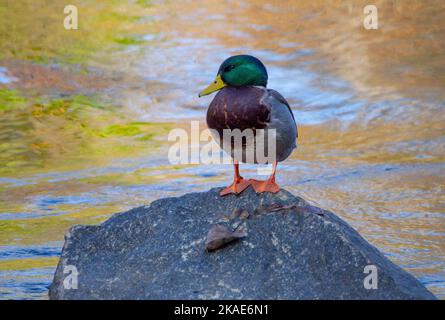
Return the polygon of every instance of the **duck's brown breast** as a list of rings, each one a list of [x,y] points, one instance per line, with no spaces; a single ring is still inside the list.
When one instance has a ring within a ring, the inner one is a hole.
[[[253,129],[265,129],[269,120],[271,111],[267,104],[263,103],[263,99],[267,91],[265,88],[251,86],[238,88],[232,87],[227,87],[220,90],[211,103],[207,112],[207,124],[210,129],[216,129],[221,137],[224,129],[239,129],[242,131],[248,128]]]

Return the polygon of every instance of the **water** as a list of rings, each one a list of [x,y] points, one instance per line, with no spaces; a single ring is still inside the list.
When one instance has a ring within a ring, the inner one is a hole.
[[[59,24],[60,5],[55,2],[29,8],[11,1],[0,1],[0,17],[9,9],[16,9],[0,25],[0,173],[0,297],[6,299],[45,299],[66,231],[71,225],[100,223],[111,215],[165,196],[176,196],[230,183],[232,167],[224,165],[171,165],[167,159],[168,146],[167,134],[174,127],[189,129],[191,120],[200,120],[203,129],[206,109],[212,97],[198,99],[197,93],[213,79],[221,61],[231,54],[248,53],[258,56],[269,68],[269,86],[281,92],[290,102],[299,126],[299,148],[288,160],[279,165],[277,178],[281,186],[319,206],[336,212],[393,261],[413,274],[440,298],[445,299],[445,193],[444,189],[445,149],[445,83],[444,4],[439,1],[375,1],[379,11],[379,30],[367,31],[361,27],[365,2],[354,1],[328,5],[323,1],[299,1],[269,4],[265,1],[211,1],[199,5],[190,1],[157,2],[153,5],[108,3],[101,6],[81,2],[79,12],[84,15],[84,23],[78,34],[66,33]],[[257,166],[241,165],[244,176],[255,177]],[[37,19],[32,20],[27,11],[32,9]]]

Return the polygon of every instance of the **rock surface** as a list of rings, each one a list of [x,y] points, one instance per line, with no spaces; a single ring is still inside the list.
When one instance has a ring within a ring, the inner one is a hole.
[[[160,199],[147,206],[117,214],[98,226],[75,226],[67,233],[65,243],[49,294],[51,299],[436,299],[433,295],[415,278],[391,262],[365,240],[345,222],[332,213],[310,205],[302,199],[282,190],[278,193],[257,195],[250,188],[239,196],[231,195],[222,198],[218,196],[219,187],[203,193],[191,193],[181,197]],[[231,230],[242,230],[246,236],[212,252],[205,250],[206,236],[209,230],[217,224],[224,225]],[[369,264],[377,267],[377,289],[364,289],[365,274],[364,269]],[[78,272],[77,289],[64,289],[64,279],[73,275],[69,266],[75,266]]]

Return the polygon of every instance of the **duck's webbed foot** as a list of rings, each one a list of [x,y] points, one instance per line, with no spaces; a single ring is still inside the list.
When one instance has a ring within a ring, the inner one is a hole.
[[[256,193],[269,192],[274,193],[276,193],[281,189],[275,181],[275,179],[269,179],[265,181],[261,181],[253,179],[251,179],[251,184]]]
[[[276,193],[281,189],[275,181],[275,176],[277,164],[277,161],[274,161],[273,163],[271,176],[265,181],[261,181],[253,179],[250,180],[253,188],[257,194],[258,193],[267,192]]]
[[[234,179],[233,183],[229,186],[225,188],[220,192],[220,196],[225,196],[225,195],[233,193],[238,194],[242,192],[247,188],[249,187],[251,183],[250,180],[247,180],[240,176],[239,171],[239,165],[238,161],[234,160]]]
[[[229,186],[225,188],[220,192],[220,196],[225,196],[225,195],[233,193],[238,194],[242,192],[247,188],[250,186],[251,182],[248,180],[244,179],[241,177],[237,178],[239,179],[235,179],[233,183]]]

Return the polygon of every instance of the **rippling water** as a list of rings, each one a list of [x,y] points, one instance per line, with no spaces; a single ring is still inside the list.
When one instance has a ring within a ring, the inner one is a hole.
[[[212,97],[198,99],[197,94],[214,76],[221,61],[231,54],[248,53],[258,56],[267,66],[270,78],[269,86],[281,92],[290,102],[299,126],[299,148],[288,160],[279,165],[278,182],[288,190],[340,215],[392,260],[412,273],[441,299],[445,298],[445,98],[445,13],[442,1],[375,1],[379,11],[379,30],[365,31],[362,26],[364,1],[325,2],[315,1],[270,2],[264,1],[209,1],[199,4],[189,1],[159,1],[154,4],[111,2],[102,6],[80,1],[79,20],[84,22],[77,34],[64,33],[58,14],[64,9],[57,3],[42,5],[29,1],[28,6],[0,0],[1,36],[0,77],[0,299],[45,298],[67,229],[72,225],[98,223],[111,215],[165,196],[174,196],[230,183],[232,173],[229,165],[171,165],[167,159],[169,130],[176,127],[189,128],[191,120],[200,120],[203,129],[206,109]],[[241,165],[245,176],[256,176],[256,166]],[[29,9],[39,18],[30,21]],[[15,9],[13,16],[4,16],[9,9]]]

